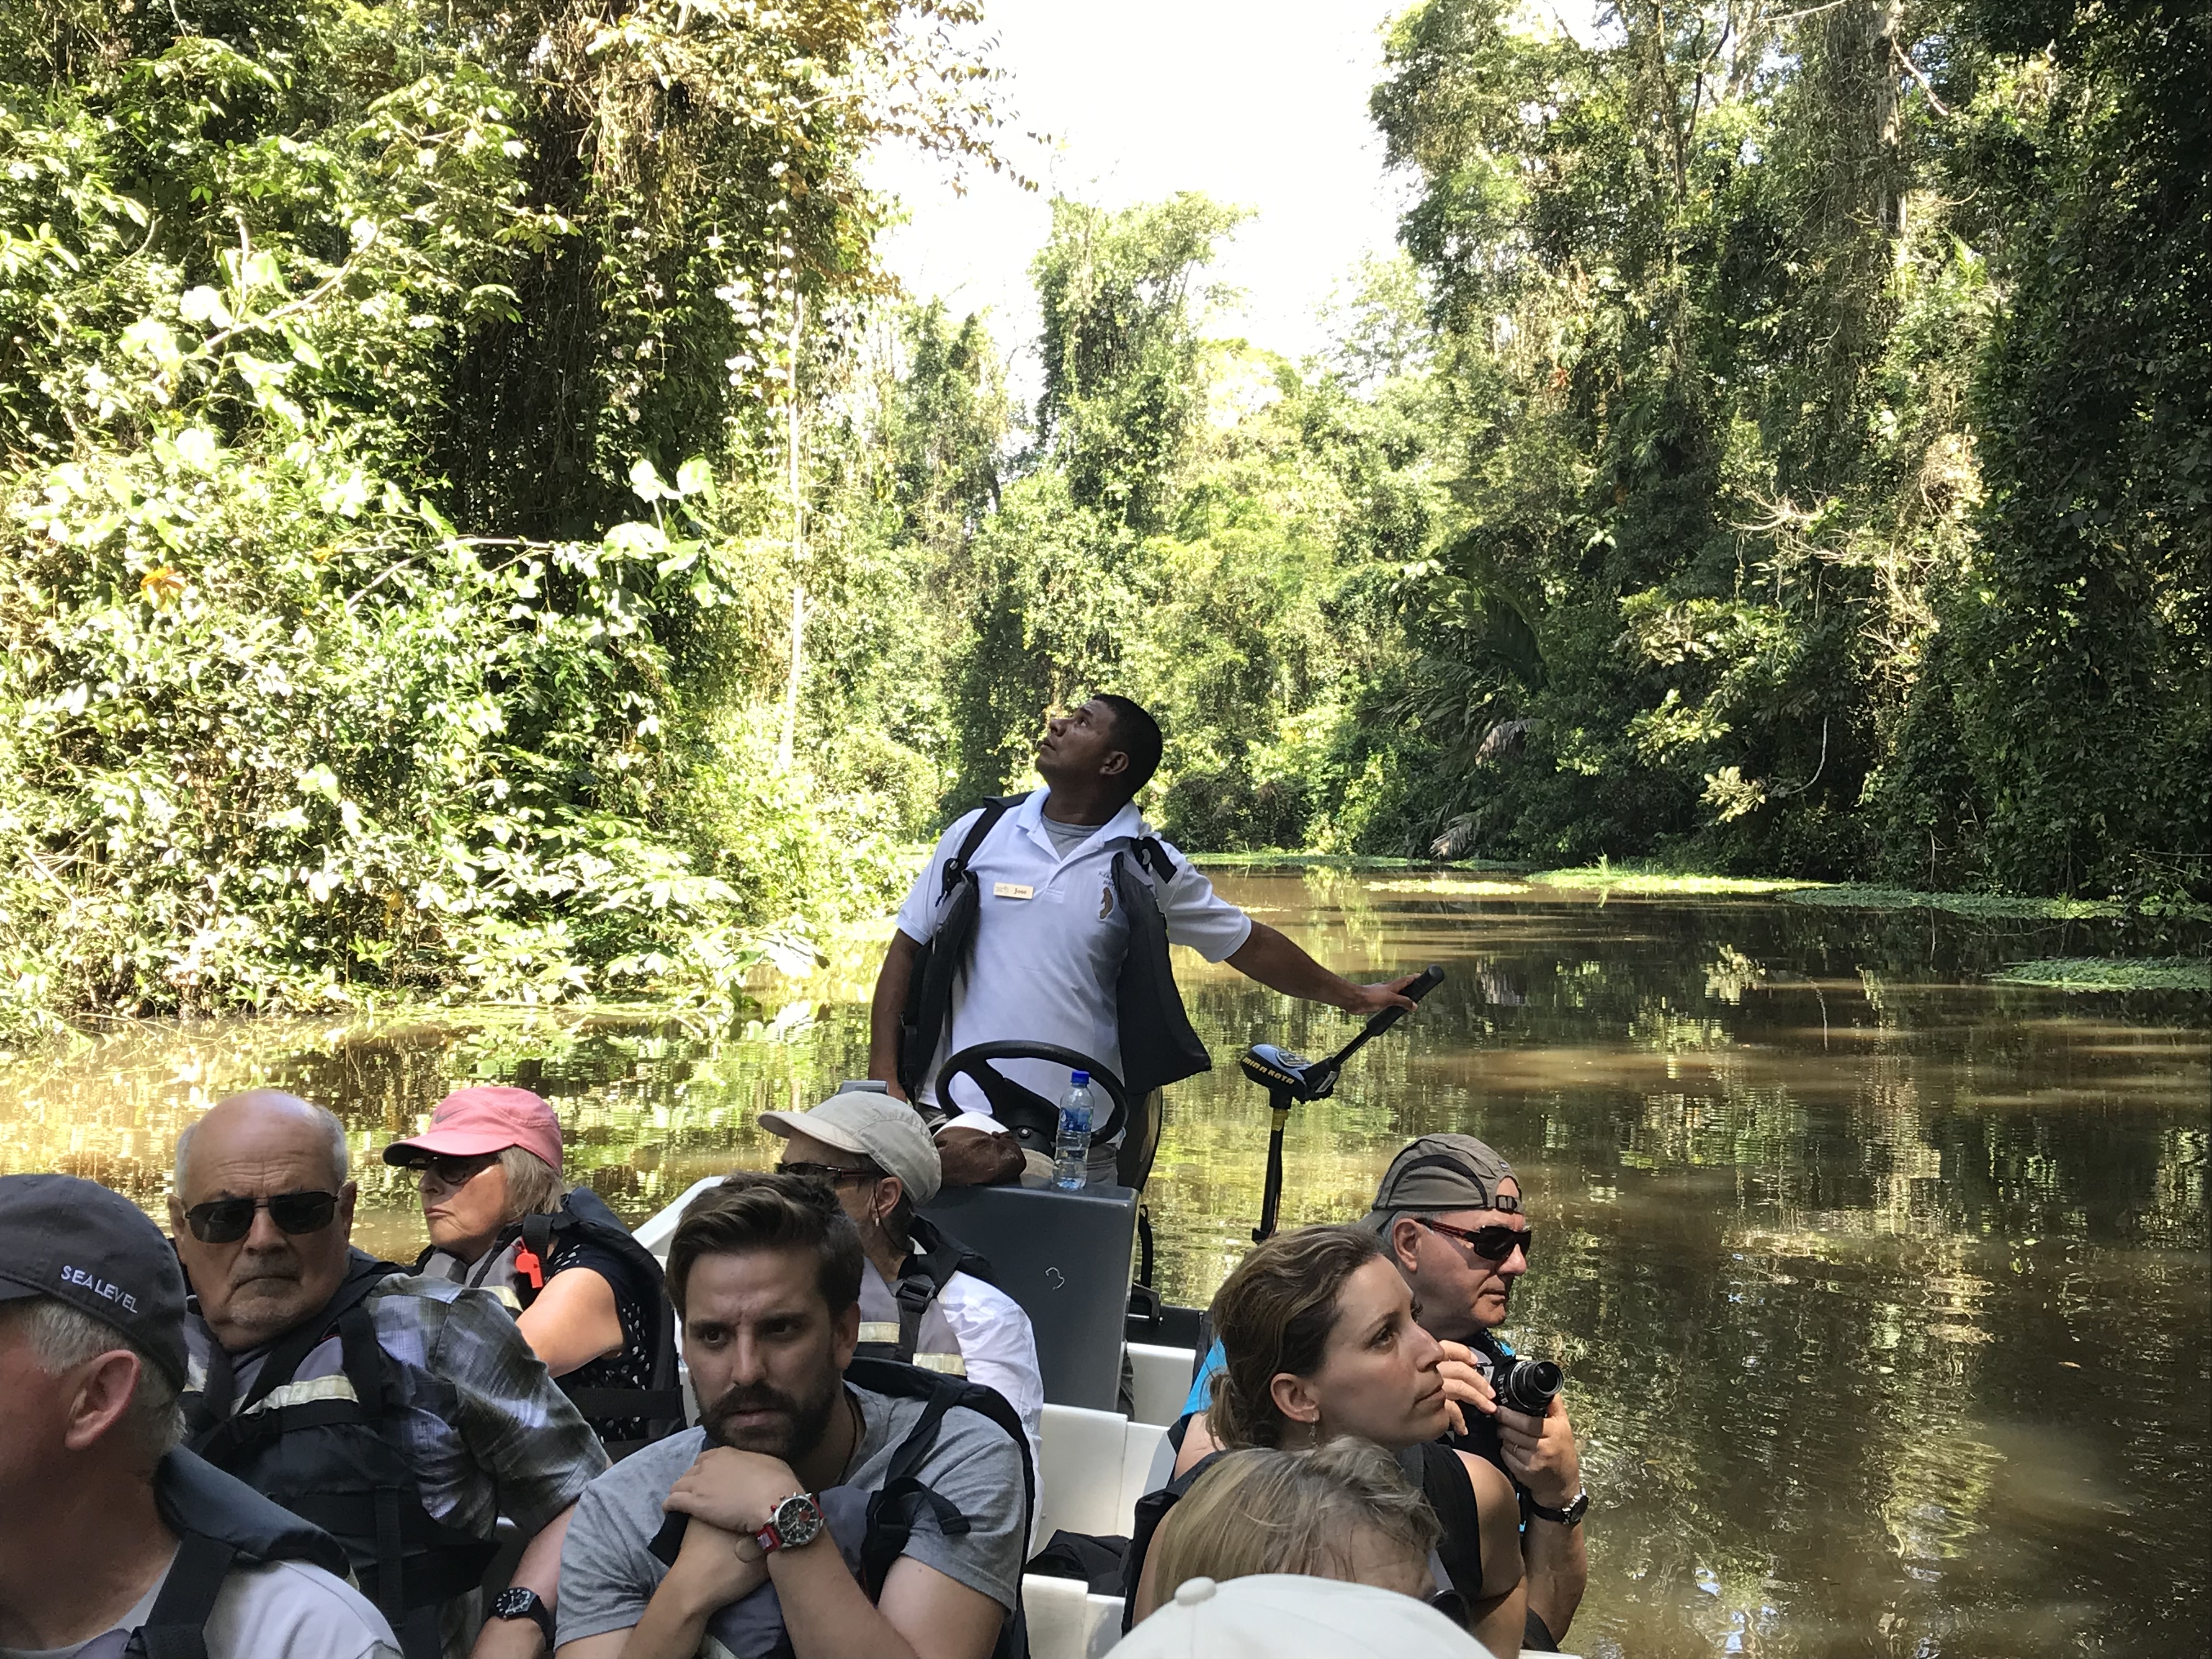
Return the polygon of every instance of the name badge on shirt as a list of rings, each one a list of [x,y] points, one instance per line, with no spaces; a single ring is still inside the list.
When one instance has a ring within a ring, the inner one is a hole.
[[[1030,900],[1034,896],[1034,887],[1030,884],[1005,882],[995,882],[993,888],[994,896],[1021,900]]]

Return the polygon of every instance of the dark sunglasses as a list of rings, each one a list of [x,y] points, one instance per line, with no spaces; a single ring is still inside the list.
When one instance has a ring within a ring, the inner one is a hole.
[[[872,1168],[851,1168],[811,1162],[783,1162],[776,1165],[775,1173],[828,1180],[834,1186],[848,1182],[873,1181],[884,1178],[880,1173]]]
[[[1423,1225],[1469,1246],[1477,1255],[1488,1261],[1503,1263],[1517,1247],[1526,1257],[1533,1252],[1533,1227],[1516,1229],[1500,1224],[1469,1230],[1445,1224],[1426,1216],[1415,1216],[1411,1218]]]
[[[397,1166],[418,1176],[426,1172],[432,1175],[442,1184],[448,1187],[461,1187],[498,1161],[497,1153],[465,1156],[413,1152],[409,1155]]]
[[[187,1210],[184,1216],[195,1237],[204,1243],[231,1243],[244,1238],[251,1230],[258,1210],[266,1207],[276,1228],[289,1236],[318,1232],[333,1223],[339,1194],[326,1191],[294,1191],[264,1198],[233,1197],[210,1200]]]

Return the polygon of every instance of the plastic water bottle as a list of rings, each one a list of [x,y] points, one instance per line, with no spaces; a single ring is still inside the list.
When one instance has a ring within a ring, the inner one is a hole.
[[[1071,1073],[1070,1086],[1059,1103],[1059,1115],[1054,1152],[1054,1186],[1061,1190],[1078,1191],[1086,1184],[1089,1152],[1093,1121],[1093,1097],[1088,1072],[1079,1070]]]

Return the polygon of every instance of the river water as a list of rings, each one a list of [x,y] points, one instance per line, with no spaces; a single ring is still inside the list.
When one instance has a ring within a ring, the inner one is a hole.
[[[1401,872],[1220,872],[1219,886],[1347,972],[1376,977],[1437,961],[1450,976],[1415,1017],[1352,1062],[1336,1099],[1300,1113],[1289,1134],[1285,1224],[1358,1216],[1397,1144],[1446,1127],[1483,1135],[1517,1164],[1542,1241],[1508,1328],[1522,1348],[1563,1363],[1590,1492],[1591,1587],[1568,1644],[1586,1655],[1992,1659],[2206,1654],[2212,1498],[2206,1157],[2212,1133],[2212,1022],[2202,995],[2070,995],[1984,981],[2004,961],[2105,951],[2113,936],[2086,924],[1970,923],[1752,899],[1639,898]],[[363,1244],[408,1256],[421,1243],[410,1191],[373,1158],[459,1079],[519,1080],[560,1104],[577,1172],[635,1219],[706,1172],[773,1161],[753,1117],[766,1104],[807,1103],[862,1066],[870,960],[858,948],[811,979],[764,987],[763,1021],[719,1040],[673,1025],[486,1017],[364,1029],[291,1023],[132,1029],[75,1052],[0,1065],[0,1171],[62,1169],[105,1180],[160,1213],[174,1134],[210,1099],[254,1082],[278,1082],[339,1109],[363,1158]],[[1150,1197],[1170,1299],[1202,1301],[1237,1257],[1257,1212],[1267,1112],[1233,1056],[1254,1040],[1325,1051],[1350,1025],[1178,954],[1188,1002],[1218,1069],[1176,1089]]]

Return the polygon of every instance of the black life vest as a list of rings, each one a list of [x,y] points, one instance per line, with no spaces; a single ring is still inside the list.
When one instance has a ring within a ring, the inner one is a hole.
[[[398,1633],[405,1659],[437,1659],[442,1647],[439,1617],[443,1604],[478,1587],[500,1545],[437,1520],[423,1506],[399,1420],[398,1364],[379,1344],[366,1299],[386,1278],[409,1270],[355,1250],[348,1274],[326,1309],[274,1345],[246,1398],[239,1401],[229,1358],[219,1343],[211,1345],[205,1390],[185,1399],[187,1447],[200,1456],[327,1534],[342,1547],[359,1585]],[[289,1382],[308,1354],[334,1334],[341,1343],[345,1389],[263,1410],[250,1409]]]
[[[1173,975],[1165,921],[1158,895],[1176,878],[1179,869],[1156,838],[1145,836],[1133,848],[1142,877],[1133,871],[1127,848],[1114,854],[1110,878],[1129,931],[1115,988],[1117,1030],[1127,1098],[1135,1103],[1151,1091],[1211,1068],[1211,1057],[1191,1026]],[[916,1097],[949,1021],[955,982],[973,957],[981,915],[980,881],[970,866],[987,838],[1006,812],[1027,799],[1025,793],[988,799],[942,872],[938,926],[917,952],[900,1029],[898,1077],[909,1098]],[[1007,1097],[988,1089],[994,1113],[1029,1146],[1050,1146],[1058,1119],[1055,1103],[1003,1079]]]
[[[205,1626],[229,1574],[235,1568],[287,1560],[304,1562],[344,1579],[350,1571],[345,1552],[328,1534],[184,1449],[167,1454],[155,1474],[154,1493],[158,1513],[179,1539],[178,1551],[148,1619],[127,1651],[152,1659],[207,1659]]]
[[[909,1230],[909,1252],[898,1280],[891,1289],[896,1318],[893,1331],[878,1332],[865,1313],[858,1353],[867,1358],[921,1364],[926,1368],[964,1376],[964,1362],[957,1367],[938,1362],[942,1355],[959,1358],[957,1340],[946,1348],[949,1331],[936,1334],[935,1341],[925,1342],[925,1322],[952,1274],[962,1272],[988,1285],[998,1282],[988,1261],[920,1215],[914,1216]]]
[[[1466,1469],[1453,1449],[1438,1441],[1408,1447],[1396,1455],[1402,1472],[1424,1492],[1443,1529],[1436,1553],[1450,1586],[1468,1608],[1484,1599],[1479,1510]],[[1152,1539],[1169,1512],[1226,1452],[1218,1449],[1202,1457],[1187,1471],[1137,1501],[1129,1547],[1124,1559],[1122,1629],[1125,1635],[1133,1628],[1138,1588]]]
[[[970,1530],[970,1520],[951,1502],[921,1483],[916,1474],[934,1447],[943,1419],[953,1408],[965,1408],[983,1416],[1004,1431],[1018,1448],[1023,1472],[1023,1508],[1018,1537],[1025,1547],[1035,1516],[1036,1479],[1025,1434],[1013,1408],[994,1389],[956,1377],[884,1359],[855,1357],[843,1374],[847,1383],[877,1394],[925,1401],[924,1412],[893,1454],[883,1486],[869,1497],[859,1581],[872,1602],[878,1600],[890,1571],[904,1551],[919,1516],[927,1511],[943,1536],[960,1536]],[[1003,1621],[991,1659],[1029,1659],[1029,1644],[1018,1578],[1015,1607]],[[650,1553],[668,1566],[674,1565],[690,1517],[671,1513],[649,1546]],[[787,1634],[775,1652],[775,1659],[787,1659],[793,1652]]]
[[[616,1459],[685,1427],[684,1405],[678,1371],[678,1346],[673,1310],[666,1297],[663,1268],[593,1190],[580,1186],[567,1193],[558,1214],[532,1213],[504,1230],[480,1262],[463,1270],[453,1257],[433,1248],[424,1249],[413,1269],[494,1292],[518,1311],[530,1308],[545,1283],[541,1268],[563,1237],[583,1237],[613,1252],[631,1267],[639,1285],[650,1285],[653,1301],[645,1333],[649,1352],[648,1382],[644,1388],[594,1386],[574,1382],[574,1373],[553,1379]]]

